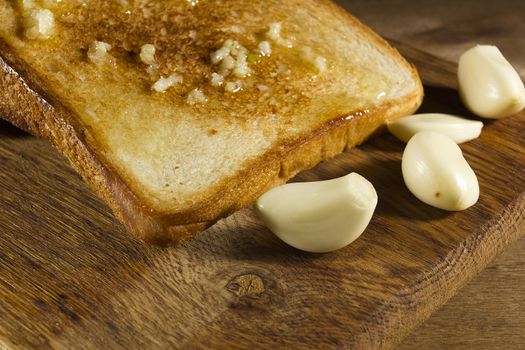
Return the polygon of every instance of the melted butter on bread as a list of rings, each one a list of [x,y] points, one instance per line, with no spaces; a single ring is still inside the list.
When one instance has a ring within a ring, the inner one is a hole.
[[[19,35],[19,11],[10,1],[0,1],[0,38],[46,82],[47,94],[60,101],[77,116],[85,131],[87,141],[101,158],[110,165],[144,204],[158,212],[172,213],[204,201],[228,179],[245,170],[253,161],[279,149],[287,153],[287,147],[309,137],[323,126],[360,111],[379,107],[378,95],[384,105],[414,93],[420,86],[412,68],[396,53],[355,20],[339,11],[319,10],[319,1],[310,0],[270,1],[235,0],[188,1],[184,0],[164,1],[90,1],[68,0],[53,7],[56,25],[55,34],[44,41],[29,41]],[[266,34],[271,23],[280,23],[279,37],[293,42],[293,46],[272,44],[270,54],[250,64],[250,74],[213,85],[211,81],[217,68],[210,62],[210,53],[232,38],[251,51],[257,51],[261,42],[271,40]],[[94,65],[85,57],[88,46],[96,40],[110,44],[115,65]],[[140,60],[141,46],[154,42],[156,68],[152,77]],[[161,77],[168,77],[176,73],[182,79],[162,94],[151,92],[151,86]],[[243,87],[228,94],[222,86],[238,80]],[[299,50],[308,46],[313,61],[305,60]],[[189,94],[199,88],[193,96],[202,103],[187,103]],[[208,134],[210,129],[218,131],[212,137]]]

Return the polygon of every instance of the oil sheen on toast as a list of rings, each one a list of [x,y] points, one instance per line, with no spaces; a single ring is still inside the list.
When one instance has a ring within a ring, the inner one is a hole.
[[[150,242],[164,243],[184,240],[238,209],[249,205],[267,190],[286,181],[297,173],[362,142],[388,120],[412,113],[422,103],[422,87],[416,70],[382,39],[350,15],[329,1],[311,0],[272,1],[268,0],[142,1],[92,0],[34,1],[33,6],[51,11],[54,17],[54,26],[48,38],[28,38],[23,6],[26,1],[0,1],[0,116],[33,133],[46,138],[67,157],[84,179],[109,205],[117,216],[135,236]],[[213,81],[222,66],[210,57],[229,42],[242,47],[246,54],[247,74],[226,74],[222,82]],[[104,61],[98,63],[90,59],[89,51],[95,40],[112,45]],[[141,47],[150,43],[155,49],[155,64],[149,66],[140,59]],[[177,82],[163,93],[151,88],[160,78],[177,76]],[[261,49],[262,41],[270,45],[271,53]]]

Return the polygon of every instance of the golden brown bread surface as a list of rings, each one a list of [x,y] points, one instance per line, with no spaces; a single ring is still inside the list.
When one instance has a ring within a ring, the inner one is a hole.
[[[328,1],[218,1],[201,1],[194,5],[187,1],[64,1],[50,6],[48,1],[36,4],[46,6],[54,13],[56,24],[53,34],[46,40],[30,40],[24,37],[21,8],[12,1],[0,0],[0,116],[33,133],[45,137],[66,156],[90,186],[106,200],[119,219],[139,238],[155,242],[181,241],[238,209],[247,206],[268,189],[284,182],[297,173],[363,141],[387,120],[411,113],[419,106],[422,96],[421,84],[415,70],[381,39],[348,14]],[[273,42],[270,57],[257,57],[251,64],[252,75],[238,80],[242,82],[243,90],[232,93],[210,84],[210,77],[217,67],[210,63],[210,55],[228,39],[235,39],[252,52],[256,51],[270,25],[277,22],[282,23],[282,36],[294,42],[292,49]],[[95,64],[87,59],[86,50],[95,39],[112,44],[109,62]],[[153,92],[150,88],[157,79],[175,73],[181,75],[183,81],[164,93]],[[143,44],[154,44],[158,67],[153,70],[139,60],[138,54]],[[304,48],[327,60],[327,69],[321,72],[305,57]],[[198,87],[207,98],[207,102],[194,105],[187,103],[187,95]]]

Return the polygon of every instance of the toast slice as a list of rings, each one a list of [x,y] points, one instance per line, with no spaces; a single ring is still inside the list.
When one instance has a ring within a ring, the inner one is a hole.
[[[155,1],[141,0],[66,0],[62,1],[40,0],[0,1],[0,116],[21,128],[47,139],[67,157],[86,182],[105,200],[119,219],[137,238],[154,243],[179,242],[208,227],[221,218],[250,204],[267,190],[285,182],[297,173],[362,142],[388,120],[413,113],[421,103],[423,92],[416,70],[382,39],[348,13],[327,0],[192,0]]]

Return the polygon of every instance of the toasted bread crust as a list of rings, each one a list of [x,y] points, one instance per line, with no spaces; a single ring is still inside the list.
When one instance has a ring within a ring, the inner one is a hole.
[[[185,210],[174,213],[156,212],[144,205],[110,166],[95,151],[86,140],[84,129],[66,107],[45,93],[45,84],[39,81],[37,74],[11,54],[9,47],[0,41],[0,114],[13,124],[31,133],[45,138],[71,161],[72,165],[94,191],[106,201],[115,214],[134,236],[145,241],[159,244],[179,242],[208,227],[221,218],[249,205],[267,190],[285,182],[299,172],[314,166],[319,162],[361,143],[380,128],[386,120],[413,113],[421,103],[423,92],[416,69],[411,67],[415,81],[419,82],[417,90],[400,100],[390,101],[367,111],[351,111],[334,119],[293,142],[279,144],[261,157],[247,164],[236,175],[221,182],[210,192],[217,194]],[[405,60],[381,38],[349,14],[329,1],[322,1],[351,25],[357,25],[378,45],[387,49],[401,65],[407,65]]]

